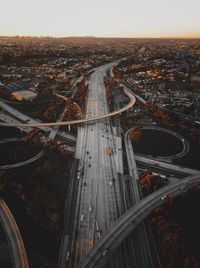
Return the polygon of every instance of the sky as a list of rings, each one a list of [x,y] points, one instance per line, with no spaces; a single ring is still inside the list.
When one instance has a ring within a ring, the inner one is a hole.
[[[57,36],[75,36],[130,37],[200,37],[200,0],[107,0],[0,0],[0,35]]]

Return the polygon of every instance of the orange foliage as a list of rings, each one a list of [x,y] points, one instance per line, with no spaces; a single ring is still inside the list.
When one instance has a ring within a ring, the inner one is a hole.
[[[41,119],[39,120],[46,121],[56,121],[58,117],[62,112],[64,108],[65,104],[65,101],[62,99],[57,97],[52,99],[51,99],[47,105],[43,106],[42,107],[42,108],[37,110],[32,113],[31,112],[31,117]]]
[[[176,126],[175,121],[176,121],[174,115],[175,114],[172,114],[168,111],[150,102],[147,102],[145,105],[146,109],[155,117],[163,122],[166,126],[170,128],[174,128]],[[178,125],[179,129],[182,129],[182,131],[187,131],[188,134],[193,141],[198,142],[200,141],[199,139],[200,135],[200,127],[194,122],[185,118],[179,118],[178,121]]]
[[[134,112],[130,114],[126,117],[131,118],[136,118],[137,119],[145,117],[144,116],[144,115],[140,113],[136,113]]]
[[[118,79],[116,80],[121,81],[123,78],[123,76],[119,68],[118,67],[114,67],[113,70],[113,72],[115,79]]]
[[[182,231],[181,226],[177,223],[173,222],[169,222],[164,218],[163,213],[163,208],[154,210],[154,216],[151,221],[151,223],[155,226],[157,231],[156,238],[157,242],[159,246],[158,249],[161,256],[165,256],[166,259],[171,261],[173,258],[172,256],[177,253],[176,252],[179,244],[182,239]]]
[[[112,98],[111,87],[110,89],[110,84],[109,80],[105,80],[104,84],[105,82],[106,96],[108,100],[108,101]]]
[[[79,109],[77,108],[77,104],[76,106],[74,102],[73,102],[71,98],[68,98],[68,100],[66,102],[67,109],[64,115],[64,121],[67,121],[79,119],[80,110],[82,111],[80,107],[80,105],[79,107],[78,105]],[[79,110],[79,115],[78,113]],[[80,99],[81,101],[81,98]]]
[[[82,114],[85,109],[86,99],[88,87],[88,85],[85,85],[85,81],[80,82],[82,83],[77,83],[76,88],[75,95],[74,93],[73,101],[75,101],[81,108],[82,112]]]
[[[170,127],[174,127],[175,125],[173,121],[170,117],[167,111],[162,108],[161,108],[150,102],[147,102],[145,105],[146,109],[155,117],[160,120],[168,126]]]
[[[168,208],[173,201],[171,197],[165,197],[166,204],[153,210],[153,214],[151,219],[151,223],[156,232],[155,238],[158,246],[159,255],[162,257],[164,267],[174,268],[176,267],[191,268],[197,268],[198,266],[197,262],[194,256],[188,256],[186,252],[186,256],[182,256],[181,253],[184,247],[184,232],[180,224],[172,220],[168,220]],[[198,183],[198,187],[199,185],[200,183]]]
[[[131,128],[130,133],[130,139],[135,142],[137,142],[139,139],[140,135],[140,131],[139,131],[141,128],[141,126],[135,126]]]
[[[200,190],[200,181],[196,181],[192,183],[192,189],[195,190]]]
[[[57,142],[54,140],[50,140],[48,141],[43,144],[44,149],[46,149],[52,147],[56,147],[57,146]]]
[[[147,171],[144,171],[142,175],[140,177],[140,184],[144,194],[146,194],[150,192],[150,190],[154,192],[157,189],[158,185],[161,181],[161,179],[159,175],[155,175],[149,170],[145,170]]]

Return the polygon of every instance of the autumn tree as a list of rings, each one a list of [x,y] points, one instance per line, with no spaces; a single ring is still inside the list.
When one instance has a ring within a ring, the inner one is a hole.
[[[141,131],[140,133],[141,126],[135,126],[131,128],[130,132],[129,136],[130,134],[130,139],[134,142],[138,142],[140,137]]]
[[[28,142],[39,143],[41,136],[41,131],[37,129],[32,129],[34,130],[29,131],[25,137],[25,140]]]
[[[151,170],[144,170],[142,174],[140,176],[140,184],[144,195],[145,195],[149,194],[155,191],[160,188],[162,184],[161,182],[161,178],[159,174],[153,174]]]

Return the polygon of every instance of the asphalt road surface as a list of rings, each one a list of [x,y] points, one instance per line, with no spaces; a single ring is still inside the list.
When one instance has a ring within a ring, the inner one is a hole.
[[[79,171],[77,179],[80,180],[77,199],[76,216],[77,229],[75,233],[75,241],[76,245],[75,250],[75,255],[74,262],[70,265],[74,268],[93,246],[95,241],[101,237],[101,236],[122,213],[124,210],[124,205],[120,189],[120,184],[114,155],[116,150],[115,146],[116,142],[115,141],[116,137],[113,135],[113,131],[109,118],[95,122],[91,122],[79,127],[78,134],[76,152],[76,158],[80,160]],[[100,67],[91,75],[89,86],[88,100],[86,112],[86,120],[94,117],[103,116],[108,114],[107,99],[105,94],[105,90],[103,78],[106,73],[115,63],[111,63]],[[109,155],[106,150],[109,146],[113,148],[113,154]]]

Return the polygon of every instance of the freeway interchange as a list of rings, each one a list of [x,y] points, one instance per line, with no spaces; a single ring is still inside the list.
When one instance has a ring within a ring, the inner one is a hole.
[[[124,214],[113,225],[104,235],[101,239],[89,253],[84,260],[80,263],[79,268],[102,267],[109,259],[117,248],[122,242],[132,231],[152,210],[160,205],[164,202],[164,198],[168,195],[175,196],[186,190],[194,182],[200,179],[200,173],[188,177],[175,183],[170,184],[150,195],[145,198]]]
[[[117,173],[115,160],[113,156],[106,153],[106,148],[110,146],[110,147],[114,148],[115,138],[112,134],[112,129],[109,118],[96,122],[89,123],[86,125],[81,125],[78,129],[78,136],[76,150],[76,158],[79,159],[79,174],[76,180],[79,180],[79,184],[77,196],[75,219],[75,228],[72,239],[72,247],[75,243],[75,247],[65,249],[70,257],[61,267],[67,267],[64,265],[72,265],[69,267],[76,267],[80,261],[93,246],[95,241],[102,236],[100,234],[105,232],[114,221],[122,214],[124,207],[120,190],[120,185],[119,176]],[[106,72],[113,64],[109,64],[97,70],[91,75],[86,113],[86,120],[107,115],[108,110],[103,78]]]
[[[199,179],[200,173],[194,170],[185,170],[185,174],[196,174],[179,181],[172,183],[151,195],[141,200],[142,196],[138,187],[138,173],[135,160],[137,161],[151,163],[151,161],[142,159],[138,156],[135,157],[129,137],[127,132],[125,139],[126,154],[128,162],[129,174],[132,180],[132,191],[133,207],[127,210],[127,194],[124,190],[123,179],[123,158],[119,146],[122,142],[121,135],[118,135],[116,130],[111,122],[111,117],[119,115],[133,106],[136,100],[132,93],[127,88],[123,90],[130,99],[129,103],[123,107],[113,112],[109,111],[104,83],[104,77],[119,61],[99,66],[90,76],[89,87],[85,117],[84,119],[62,122],[63,115],[59,118],[57,122],[49,123],[41,123],[26,117],[1,101],[0,106],[8,113],[7,116],[14,115],[15,121],[10,120],[5,123],[0,123],[1,126],[28,128],[37,127],[49,132],[49,139],[54,139],[57,134],[65,137],[72,142],[76,142],[75,157],[75,166],[74,166],[71,191],[65,210],[65,229],[63,233],[58,266],[59,268],[70,267],[103,267],[111,258],[110,267],[132,267],[134,266],[143,268],[154,267],[152,259],[151,242],[149,239],[145,225],[143,221],[153,208],[161,204],[163,201],[162,197],[171,194],[178,194],[194,181]],[[126,245],[135,257],[129,264],[125,265],[127,254],[120,246],[138,224],[133,237],[130,238]],[[78,124],[78,134],[77,139],[72,136],[58,131],[59,126]],[[14,263],[18,262],[20,253],[18,248],[14,246],[10,249],[17,252],[14,257]],[[8,234],[9,241],[16,242],[15,229]],[[111,155],[106,151],[109,146],[113,151]],[[0,214],[0,220],[5,219],[5,216]],[[113,255],[116,250],[118,252],[114,259]],[[167,164],[167,168],[174,168],[172,167]],[[21,267],[28,267],[28,265]]]

